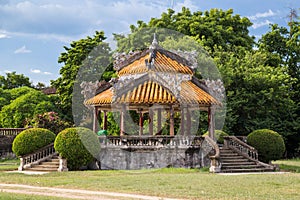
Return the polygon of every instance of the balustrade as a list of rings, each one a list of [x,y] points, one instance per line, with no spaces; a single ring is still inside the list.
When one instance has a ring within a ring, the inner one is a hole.
[[[141,146],[139,147],[147,146],[151,147],[164,146],[200,146],[204,138],[200,136],[193,136],[195,137],[189,136],[106,136],[99,136],[99,140],[102,145],[113,146],[121,146],[136,147]]]
[[[44,147],[33,153],[25,155],[20,158],[20,163],[19,170],[21,171],[28,166],[31,166],[32,164],[40,162],[47,159],[49,157],[55,154],[56,153],[54,147],[54,143],[52,143]]]
[[[21,132],[27,129],[25,128],[0,128],[0,135],[7,136],[15,136],[19,134]]]
[[[258,154],[257,150],[253,147],[238,139],[237,137],[233,136],[224,136],[224,144],[225,146],[235,150],[241,153],[246,156],[255,160],[258,160]]]

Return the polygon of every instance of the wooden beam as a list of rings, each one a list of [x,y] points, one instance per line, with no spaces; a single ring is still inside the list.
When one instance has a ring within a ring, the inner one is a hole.
[[[191,135],[191,116],[190,112],[191,112],[189,108],[187,106],[186,111],[186,135]]]
[[[215,132],[215,108],[211,107],[209,107],[208,112],[208,124],[209,122],[208,126],[209,136],[211,138],[215,141],[216,141]]]
[[[139,134],[140,136],[143,135],[143,115],[142,110],[139,110]]]
[[[185,135],[185,114],[184,110],[185,110],[183,106],[181,109],[181,120],[180,124],[181,134],[182,136]]]
[[[105,109],[103,112],[103,130],[107,130],[107,112]]]
[[[154,119],[153,110],[151,109],[149,109],[149,124],[148,122],[149,126],[149,134],[152,135],[153,135],[153,120],[154,122],[153,117]]]
[[[170,136],[174,136],[174,110],[171,104],[170,107],[170,111],[169,109],[170,115]]]
[[[158,108],[157,111],[157,133],[161,132],[162,126],[161,112],[161,108]]]
[[[93,122],[93,130],[96,134],[99,130],[97,129],[99,129],[98,118],[98,107],[94,107],[94,111]]]

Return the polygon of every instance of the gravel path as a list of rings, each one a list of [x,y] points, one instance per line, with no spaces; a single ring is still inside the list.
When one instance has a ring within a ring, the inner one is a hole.
[[[142,195],[111,192],[94,191],[77,189],[68,189],[49,187],[45,187],[33,186],[17,184],[4,184],[0,183],[0,195],[2,191],[3,192],[23,194],[38,195],[46,196],[59,197],[74,199],[98,200],[103,200],[130,199],[135,200],[133,199],[150,200],[174,200],[176,199],[158,197]]]

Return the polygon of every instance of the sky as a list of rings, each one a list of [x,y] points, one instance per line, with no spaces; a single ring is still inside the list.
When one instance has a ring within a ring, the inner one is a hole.
[[[288,15],[291,8],[296,9],[299,14],[300,0],[163,0],[65,0],[0,0],[0,76],[14,71],[18,74],[23,74],[28,77],[36,85],[39,81],[50,86],[50,80],[56,80],[59,76],[59,71],[62,65],[57,62],[59,56],[64,50],[63,46],[68,46],[72,42],[88,36],[92,36],[95,32],[103,30],[108,40],[112,40],[112,33],[124,34],[129,33],[129,26],[140,20],[147,22],[153,17],[158,17],[169,8],[180,11],[183,6],[190,8],[191,11],[204,11],[216,8],[227,10],[231,8],[234,10],[234,14],[238,14],[243,17],[248,17],[253,24],[249,29],[251,35],[259,38],[269,30],[269,24],[278,24],[281,26],[286,26],[288,21]]]

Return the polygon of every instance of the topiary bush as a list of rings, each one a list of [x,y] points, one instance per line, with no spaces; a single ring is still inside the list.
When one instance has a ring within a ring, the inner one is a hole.
[[[19,134],[16,137],[13,142],[12,147],[13,152],[18,156],[22,156],[27,154],[32,153],[41,148],[45,146],[54,142],[56,135],[52,132],[46,129],[40,128],[31,128],[23,131]]]
[[[94,132],[87,128],[79,127],[73,128],[68,128],[60,132],[57,136],[54,143],[54,147],[61,157],[67,159],[67,163],[69,170],[78,170],[80,167],[85,166],[94,160],[94,158],[98,158],[100,151],[100,144],[97,136]]]
[[[217,141],[217,143],[222,144],[224,143],[224,138],[222,137],[226,136],[228,136],[230,135],[225,132],[221,130],[215,130],[215,134]],[[208,135],[209,135],[208,131],[204,134],[203,135],[203,136]]]
[[[261,130],[256,130],[251,133],[247,136],[247,143],[257,149],[259,157],[259,160],[269,163],[271,161],[280,159],[285,151],[285,144],[283,139],[281,135],[274,131],[267,129],[259,129]]]

